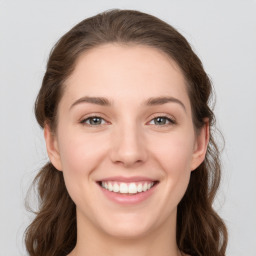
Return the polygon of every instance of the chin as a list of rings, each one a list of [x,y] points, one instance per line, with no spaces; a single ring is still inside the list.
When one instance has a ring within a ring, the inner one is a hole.
[[[114,229],[110,230],[107,231],[107,234],[112,237],[124,240],[128,240],[139,239],[144,237],[151,232],[150,231],[149,229],[144,229],[140,227],[138,228],[129,227],[125,226],[120,226],[122,227],[115,227]]]
[[[131,219],[133,218],[127,218],[123,217],[125,218],[121,218],[118,220],[113,220],[107,223],[105,222],[103,226],[105,233],[109,235],[110,236],[115,237],[119,239],[136,239],[141,238],[149,234],[153,229],[154,221],[146,221],[144,216],[144,221],[140,218]]]

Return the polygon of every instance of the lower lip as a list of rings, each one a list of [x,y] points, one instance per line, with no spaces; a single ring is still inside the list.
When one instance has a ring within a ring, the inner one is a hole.
[[[104,188],[99,185],[100,188],[103,193],[107,198],[116,203],[126,205],[131,205],[140,203],[144,201],[150,197],[152,195],[156,188],[158,184],[158,183],[148,190],[144,192],[139,192],[141,193],[127,195],[119,193],[112,192]]]

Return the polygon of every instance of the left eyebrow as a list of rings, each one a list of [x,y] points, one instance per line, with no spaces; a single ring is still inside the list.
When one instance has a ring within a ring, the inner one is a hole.
[[[149,106],[162,105],[170,102],[179,104],[185,111],[186,113],[186,108],[182,101],[179,100],[179,99],[172,97],[157,97],[155,98],[149,98],[145,103],[145,105]]]
[[[110,106],[111,104],[111,103],[107,98],[101,97],[92,97],[87,96],[80,98],[73,103],[70,107],[70,109],[76,105],[80,104],[81,103],[88,103],[104,106]]]

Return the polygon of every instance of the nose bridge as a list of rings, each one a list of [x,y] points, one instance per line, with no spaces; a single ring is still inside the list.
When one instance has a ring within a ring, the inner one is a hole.
[[[144,140],[143,129],[139,124],[137,124],[135,120],[127,119],[119,123],[116,128],[115,132],[113,132],[113,136],[112,141],[113,142],[112,149],[112,161],[120,163],[127,167],[136,164],[141,163],[145,161],[147,156],[146,151],[146,145]]]

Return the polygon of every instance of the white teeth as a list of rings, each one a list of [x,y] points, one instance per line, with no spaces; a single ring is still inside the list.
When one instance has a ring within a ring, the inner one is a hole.
[[[129,192],[130,194],[134,194],[137,193],[137,188],[135,183],[130,183],[129,186]]]
[[[153,183],[151,183],[147,185],[147,189],[150,189],[153,185]]]
[[[101,185],[104,188],[110,191],[117,193],[125,194],[129,193],[130,194],[134,194],[147,191],[148,190],[154,185],[154,182],[148,183],[150,182],[134,183],[136,182],[128,183],[123,183],[125,182],[119,183],[115,182],[111,181],[112,182],[102,182]]]
[[[121,183],[120,186],[120,193],[128,193],[129,189],[127,184],[125,183]]]
[[[120,189],[118,184],[116,182],[113,187],[113,192],[119,192]]]
[[[109,191],[113,191],[113,187],[111,183],[108,184],[108,189]]]

